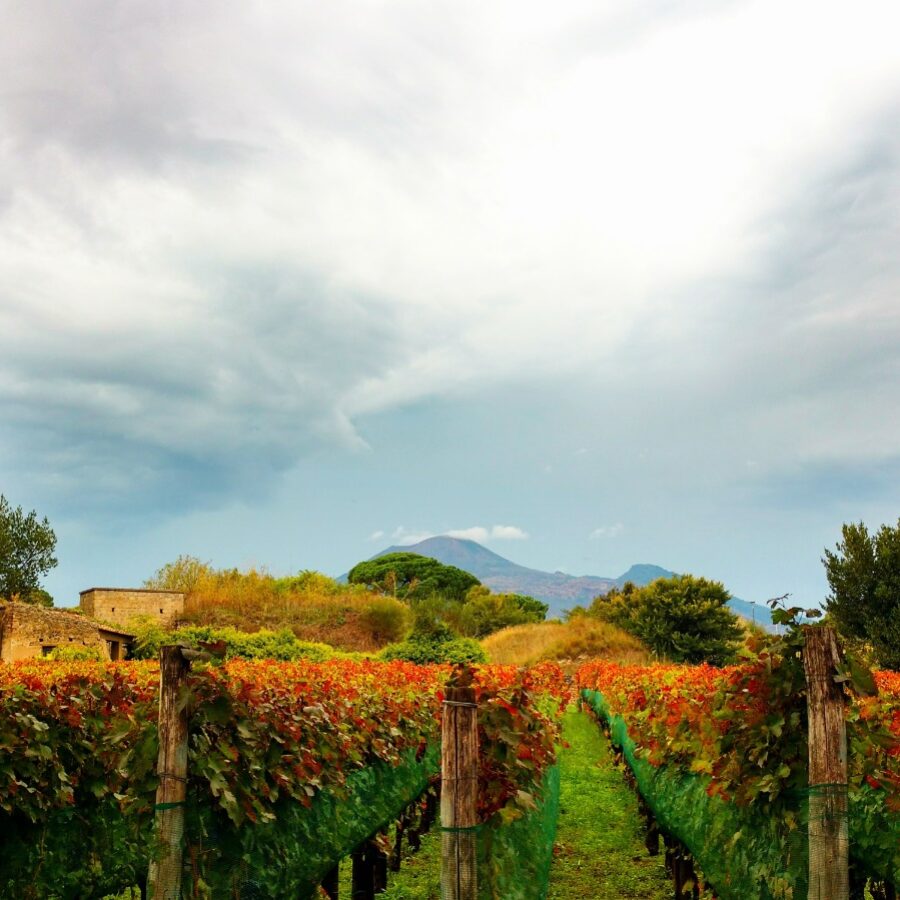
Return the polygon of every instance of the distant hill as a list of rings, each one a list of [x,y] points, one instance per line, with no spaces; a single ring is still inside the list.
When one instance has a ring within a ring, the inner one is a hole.
[[[588,605],[596,595],[607,593],[612,587],[620,587],[628,580],[641,587],[658,578],[673,576],[674,572],[652,564],[635,564],[617,578],[589,575],[575,576],[560,572],[548,572],[519,565],[473,541],[437,535],[412,545],[389,547],[375,555],[374,558],[397,552],[407,552],[430,557],[448,565],[452,565],[469,572],[494,591],[528,594],[549,604],[551,618],[577,605]],[[735,598],[729,604],[734,611],[748,619],[753,619],[754,604]],[[767,626],[771,623],[768,607],[756,605],[755,618],[759,624]]]

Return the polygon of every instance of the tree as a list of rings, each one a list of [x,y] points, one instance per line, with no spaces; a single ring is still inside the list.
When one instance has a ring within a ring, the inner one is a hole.
[[[731,596],[721,583],[689,575],[680,575],[656,580],[641,589],[627,582],[621,590],[614,589],[605,596],[596,598],[590,608],[590,613],[631,633],[658,655],[674,662],[723,664],[731,658],[740,640],[742,632],[735,615],[727,606]]]
[[[443,564],[435,559],[408,552],[397,552],[359,563],[350,570],[348,577],[350,583],[374,586],[401,599],[417,600],[437,594],[452,601],[463,602],[469,589],[480,584],[479,580],[469,573],[455,567]]]
[[[144,587],[159,590],[179,591],[188,594],[192,592],[202,578],[208,577],[214,574],[209,562],[203,562],[194,556],[186,555],[179,555],[174,562],[168,563],[159,568],[155,574],[144,582]]]
[[[842,525],[842,539],[832,552],[826,549],[823,560],[830,589],[825,608],[844,636],[870,644],[882,667],[900,670],[900,518],[895,528],[884,524],[876,534],[871,534],[863,523]]]
[[[35,511],[25,514],[21,506],[13,509],[4,496],[0,493],[0,596],[8,599],[17,598],[26,602],[35,602],[46,606],[48,597],[52,606],[52,598],[40,588],[39,579],[58,563],[53,553],[56,545],[56,537],[46,517],[40,522]]]
[[[484,637],[503,628],[521,624],[543,622],[549,606],[529,596],[510,593],[492,593],[486,586],[478,585],[468,591],[465,602],[458,611],[457,619],[459,629],[464,635],[479,638]]]

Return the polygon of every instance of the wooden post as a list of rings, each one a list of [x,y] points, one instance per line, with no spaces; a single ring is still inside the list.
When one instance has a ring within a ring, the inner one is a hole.
[[[848,861],[847,786],[847,748],[843,688],[833,680],[841,658],[834,629],[827,627],[805,626],[804,664],[807,684],[809,774],[809,881],[808,900],[848,900],[849,890]]]
[[[178,709],[179,695],[190,670],[190,663],[183,654],[181,646],[162,646],[160,651],[159,746],[157,773],[159,780],[156,796],[155,845],[148,872],[148,895],[151,900],[180,900],[183,862],[184,808],[187,782],[188,732],[188,714],[186,708]]]
[[[339,896],[339,866],[335,865],[326,875],[323,879],[321,885],[330,900],[338,900]]]
[[[470,686],[451,685],[447,687],[442,719],[442,773],[440,810],[442,830],[442,884],[444,888],[443,900],[477,900],[477,864],[476,841],[478,786],[478,727],[474,688]]]
[[[362,845],[351,855],[352,865],[352,881],[351,894],[352,900],[374,900],[374,859],[366,845]]]

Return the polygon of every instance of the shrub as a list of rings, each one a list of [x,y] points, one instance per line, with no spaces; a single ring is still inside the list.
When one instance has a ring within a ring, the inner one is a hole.
[[[412,616],[409,607],[398,600],[388,597],[374,598],[360,614],[361,621],[370,631],[374,639],[379,643],[392,643],[402,640],[409,630]]]
[[[628,581],[620,590],[614,588],[606,595],[595,598],[589,610],[591,615],[621,627],[636,637],[660,657],[675,662],[723,664],[732,659],[742,635],[737,618],[726,605],[732,597],[721,583],[690,575],[678,575],[668,578],[661,578],[640,589]]]
[[[437,640],[433,638],[420,637],[415,639],[412,637],[405,642],[389,645],[377,657],[384,661],[402,660],[422,665],[434,663],[487,663],[487,655],[479,643],[472,638],[453,638],[449,640]]]
[[[78,645],[71,645],[69,646],[62,646],[54,648],[45,658],[54,661],[76,662],[85,661],[104,661],[106,658],[101,652],[100,648],[96,646]]]
[[[526,595],[493,593],[486,587],[479,585],[469,590],[465,602],[459,610],[459,629],[465,636],[482,637],[510,626],[543,621],[548,609],[547,605]]]
[[[298,640],[290,629],[282,629],[278,631],[262,630],[255,632],[243,632],[231,627],[217,628],[209,626],[187,626],[174,631],[165,631],[156,622],[150,621],[135,629],[136,640],[133,649],[133,657],[139,659],[157,658],[161,645],[173,643],[196,645],[200,643],[225,643],[225,659],[239,658],[246,659],[273,659],[281,661],[304,659],[317,662],[325,661],[342,655],[326,644]]]

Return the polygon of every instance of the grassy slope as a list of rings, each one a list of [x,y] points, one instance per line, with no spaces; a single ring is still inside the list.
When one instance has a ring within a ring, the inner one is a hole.
[[[577,616],[566,622],[549,622],[515,626],[501,630],[485,638],[481,642],[491,662],[516,665],[532,665],[542,659],[571,660],[581,657],[600,657],[627,664],[641,664],[649,661],[649,655],[644,646],[635,638],[613,625],[584,616]]]
[[[625,784],[619,771],[615,769],[608,744],[602,737],[597,726],[584,713],[569,711],[564,722],[564,735],[571,747],[561,750],[561,807],[553,866],[551,870],[549,900],[636,898],[643,900],[670,900],[672,889],[665,875],[662,856],[649,857],[643,845],[635,796]]]

